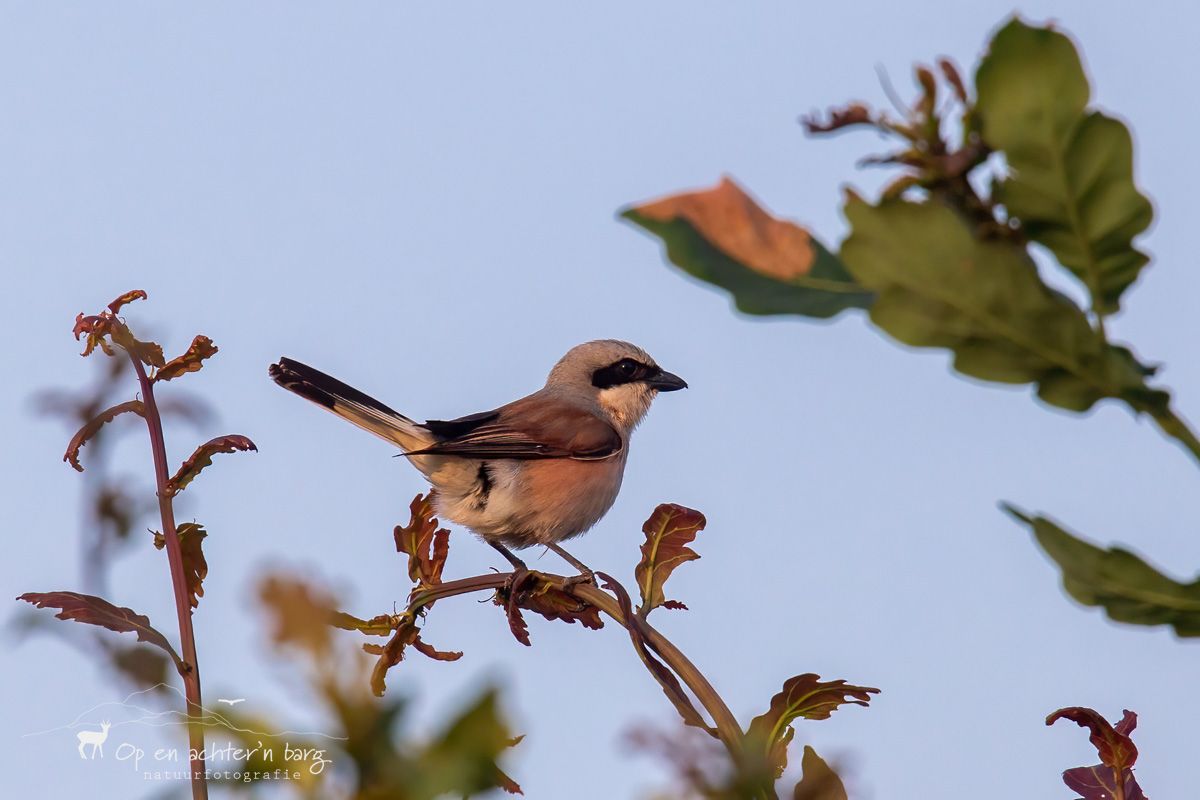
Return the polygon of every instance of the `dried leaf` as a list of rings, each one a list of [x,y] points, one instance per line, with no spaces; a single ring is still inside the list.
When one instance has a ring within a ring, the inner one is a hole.
[[[202,368],[202,362],[217,353],[218,349],[207,336],[196,335],[186,352],[166,363],[154,376],[154,381],[168,381],[186,373],[198,371]]]
[[[64,455],[63,460],[68,463],[76,470],[82,472],[83,468],[78,459],[80,450],[104,425],[122,413],[131,412],[144,417],[145,411],[143,403],[137,400],[122,403],[105,410],[81,427],[72,438]]]
[[[136,300],[143,299],[147,299],[148,295],[144,290],[133,290],[123,294],[108,304],[109,310],[114,314],[119,313],[122,307],[127,304]]]
[[[193,609],[198,607],[199,598],[204,595],[202,583],[208,572],[208,566],[202,550],[202,541],[208,534],[201,525],[189,522],[178,525],[177,530],[181,548],[184,571],[188,587],[190,604]]]
[[[686,546],[706,524],[705,517],[700,512],[675,504],[660,504],[642,527],[647,539],[641,547],[642,557],[635,570],[635,577],[643,600],[638,612],[644,615],[667,601],[663,592],[663,586],[675,568],[686,561],[698,559],[699,555]]]
[[[409,577],[414,583],[424,587],[434,586],[441,583],[441,576],[448,553],[449,530],[439,528],[434,509],[434,492],[424,495],[418,494],[410,505],[410,521],[407,526],[397,525],[394,530],[394,535],[397,551],[407,555]]]
[[[752,314],[797,314],[817,318],[828,318],[848,308],[868,306],[872,295],[856,284],[839,260],[801,227],[789,221],[773,217],[753,201],[737,184],[727,177],[715,188],[679,194],[624,210],[621,216],[663,240],[669,260],[690,274],[731,293],[739,310]]]
[[[257,448],[251,440],[241,435],[228,435],[215,438],[197,448],[191,456],[184,462],[168,483],[168,492],[173,495],[181,491],[205,468],[211,465],[213,455],[220,453],[231,453],[239,451],[257,451]]]
[[[806,745],[803,750],[802,761],[803,778],[796,784],[793,793],[793,800],[847,800],[847,792],[838,774],[822,759],[816,754],[812,747]]]
[[[46,593],[24,593],[16,599],[34,604],[38,608],[54,608],[60,610],[55,616],[59,619],[76,621],[106,628],[119,633],[134,632],[138,640],[159,647],[170,655],[181,672],[185,671],[184,663],[165,636],[152,627],[147,616],[140,615],[126,607],[118,607],[99,597],[68,591],[58,591]]]
[[[776,771],[776,777],[781,776],[787,762],[787,746],[795,732],[791,724],[798,718],[817,720],[828,718],[840,705],[851,703],[867,707],[871,695],[880,692],[875,688],[850,685],[843,680],[822,682],[817,674],[807,673],[788,679],[784,684],[782,690],[772,698],[768,711],[752,720],[747,733],[754,746],[763,748],[768,762]]]

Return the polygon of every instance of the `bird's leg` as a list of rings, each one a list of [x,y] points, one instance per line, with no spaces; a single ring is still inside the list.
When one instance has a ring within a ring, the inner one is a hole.
[[[513,569],[501,590],[501,594],[507,597],[509,602],[513,602],[522,584],[529,578],[530,574],[526,564],[504,545],[498,542],[488,540],[488,543],[508,560],[513,567]]]
[[[592,570],[558,545],[554,543],[549,543],[546,546],[579,571],[579,574],[566,579],[566,584],[569,586],[581,584],[587,584],[596,585],[596,580]]]
[[[527,569],[527,565],[505,546],[499,542],[487,540],[490,545],[505,557],[515,569],[520,570]]]

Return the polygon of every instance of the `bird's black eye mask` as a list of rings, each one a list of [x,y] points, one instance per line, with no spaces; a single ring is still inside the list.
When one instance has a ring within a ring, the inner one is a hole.
[[[662,370],[658,367],[645,364],[630,358],[623,358],[611,364],[595,370],[592,375],[592,385],[598,388],[603,389],[624,384],[650,380],[662,374]]]

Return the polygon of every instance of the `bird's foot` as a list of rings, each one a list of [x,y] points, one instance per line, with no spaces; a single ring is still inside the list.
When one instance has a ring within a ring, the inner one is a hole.
[[[563,582],[564,588],[569,589],[575,586],[582,585],[590,585],[594,587],[598,586],[594,572],[590,569],[585,569],[577,575],[565,578]]]
[[[535,577],[535,573],[531,571],[523,565],[512,569],[500,590],[500,595],[510,602],[518,596]]]

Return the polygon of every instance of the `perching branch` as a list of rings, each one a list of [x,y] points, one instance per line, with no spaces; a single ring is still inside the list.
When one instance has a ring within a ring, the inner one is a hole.
[[[646,538],[636,573],[641,602],[636,611],[625,587],[610,575],[598,571],[600,587],[557,575],[520,568],[443,582],[441,576],[449,551],[449,531],[439,528],[431,496],[416,496],[410,507],[410,523],[395,527],[396,550],[408,556],[408,576],[415,582],[404,612],[362,619],[340,612],[331,615],[331,625],[371,636],[390,636],[386,644],[363,644],[364,650],[379,657],[370,681],[376,695],[385,693],[387,672],[401,661],[408,646],[436,660],[457,660],[463,653],[438,650],[422,639],[426,626],[418,626],[438,600],[480,592],[492,593],[495,604],[503,608],[514,638],[529,646],[529,630],[521,610],[591,628],[603,627],[602,614],[625,629],[638,656],[686,724],[700,729],[719,740],[729,755],[733,785],[743,787],[736,796],[777,797],[775,783],[786,767],[788,745],[794,734],[793,723],[797,718],[823,719],[843,703],[866,705],[870,695],[879,690],[838,681],[824,682],[811,672],[791,678],[771,701],[769,709],[744,730],[707,678],[679,649],[646,619],[655,608],[686,609],[682,603],[665,598],[663,585],[677,566],[700,556],[688,546],[707,523],[700,512],[673,504],[660,505],[642,527]]]

